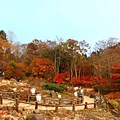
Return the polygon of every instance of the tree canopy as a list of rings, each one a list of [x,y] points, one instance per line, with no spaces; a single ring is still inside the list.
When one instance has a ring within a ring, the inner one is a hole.
[[[65,41],[64,42],[62,38],[58,38],[55,40],[47,40],[43,42],[42,40],[35,39],[31,41],[32,42],[26,44],[22,44],[19,42],[14,42],[13,39],[12,35],[14,34],[10,34],[11,36],[7,37],[6,33],[2,30],[0,32],[0,70],[5,72],[6,78],[17,77],[19,76],[23,78],[26,76],[33,76],[33,77],[37,76],[38,78],[51,79],[56,82],[61,83],[86,84],[86,83],[91,84],[95,84],[99,82],[103,84],[106,82],[112,81],[112,79],[119,79],[119,75],[120,55],[120,46],[119,39],[115,38],[110,38],[106,40],[102,40],[97,42],[95,46],[95,50],[90,53],[90,47],[88,43],[84,40],[79,40],[69,39]],[[15,73],[14,75],[12,74]]]

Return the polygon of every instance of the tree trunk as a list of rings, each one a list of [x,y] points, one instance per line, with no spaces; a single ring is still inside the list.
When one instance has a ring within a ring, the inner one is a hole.
[[[75,66],[75,76],[77,79],[77,72],[76,63]]]

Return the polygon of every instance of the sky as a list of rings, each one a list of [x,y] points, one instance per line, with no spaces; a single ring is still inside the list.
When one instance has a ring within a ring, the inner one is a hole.
[[[29,43],[34,39],[38,39],[43,41],[50,40],[56,40],[56,37],[61,38],[65,41],[68,39],[72,39],[80,41],[83,40],[90,44],[91,47],[94,47],[95,43],[101,40],[109,39],[111,37],[120,38],[120,0],[0,0],[0,9],[1,13],[0,20],[0,30],[4,30],[6,32],[11,31],[15,34],[17,39],[16,40],[23,44],[25,43]]]

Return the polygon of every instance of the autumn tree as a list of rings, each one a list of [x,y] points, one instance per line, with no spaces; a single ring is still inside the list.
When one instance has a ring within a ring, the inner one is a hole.
[[[0,59],[4,61],[8,61],[6,62],[10,61],[10,55],[13,54],[14,54],[15,48],[9,40],[7,40],[6,35],[6,34],[2,29],[0,32]]]
[[[53,63],[54,68],[53,66],[55,74],[55,75],[66,71],[67,59],[69,59],[65,56],[67,56],[67,54],[64,49],[64,47],[62,43],[62,38],[57,38],[57,41],[59,41],[59,43],[55,41],[47,40],[46,45],[46,49],[44,53],[43,54],[43,58],[49,58],[52,62],[53,60],[54,65]]]
[[[89,44],[86,43],[85,40],[78,42],[77,40],[69,39],[64,43],[63,42],[64,50],[67,54],[67,56],[66,56],[68,60],[68,67],[70,71],[70,78],[71,80],[73,76],[78,77],[78,69],[79,71],[79,77],[80,75],[80,71],[81,63],[82,65],[85,61],[84,57],[85,58],[84,54],[86,53],[88,48],[89,48]]]
[[[63,44],[65,49],[64,49],[67,53],[69,55],[65,56],[68,58],[68,64],[70,75],[70,79],[72,79],[73,75],[73,71],[74,67],[76,67],[75,61],[76,55],[76,53],[80,51],[80,48],[78,44],[78,41],[70,39],[69,39]]]
[[[13,31],[8,31],[6,34],[7,40],[11,42],[9,43],[14,43],[15,42],[17,38]]]
[[[28,44],[21,44],[20,47],[20,52],[19,50],[20,54],[20,61],[24,63],[25,65],[29,65],[29,63],[27,63],[27,58],[29,57],[27,53],[27,48]]]
[[[30,69],[32,70],[33,75],[39,77],[43,78],[47,77],[51,77],[51,76],[53,72],[52,61],[50,61],[50,59],[35,58],[34,58],[31,63],[30,65]]]
[[[33,40],[31,40],[33,41],[27,44],[23,44],[21,47],[22,49],[20,50],[24,52],[23,53],[21,56],[23,62],[28,66],[29,66],[34,57],[35,58],[43,58],[43,55],[46,50],[46,43],[41,41],[42,40],[35,39]]]
[[[7,66],[7,62],[1,61],[0,59],[0,71],[5,71],[5,70]]]
[[[115,63],[112,67],[112,72],[111,76],[113,81],[116,82],[114,81],[119,79],[120,81],[120,65],[116,64]]]
[[[5,78],[10,79],[11,78],[15,78],[17,81],[18,78],[22,78],[23,79],[25,75],[25,65],[22,63],[18,63],[13,60],[11,60],[8,64],[5,71]]]
[[[27,47],[25,54],[27,56],[23,56],[25,57],[24,60],[25,58],[25,63],[28,67],[29,66],[31,62],[36,55],[36,52],[38,48],[39,47],[32,42],[28,44]]]
[[[116,39],[112,39],[109,39],[109,40],[105,42],[103,40],[102,45],[103,46],[100,50],[99,48],[99,52],[96,52],[100,54],[95,54],[91,56],[92,61],[94,68],[94,74],[96,75],[103,76],[107,79],[109,79],[107,80],[111,79],[111,76],[110,76],[112,72],[112,66],[120,61],[120,59],[119,52],[115,52],[119,50],[114,47],[117,43],[116,44]],[[100,41],[100,45],[101,47],[101,43]],[[99,43],[96,44],[99,45]],[[115,40],[115,44],[114,41],[114,40]]]
[[[101,40],[97,42],[96,41],[95,48],[94,47],[95,51],[101,51],[116,45],[118,43],[119,39],[112,37],[106,40]]]

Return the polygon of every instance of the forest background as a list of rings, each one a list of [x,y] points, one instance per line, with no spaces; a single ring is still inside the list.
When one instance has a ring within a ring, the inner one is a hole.
[[[69,39],[65,41],[61,38],[56,37],[56,40],[47,40],[43,42],[42,40],[35,39],[30,42],[31,43],[25,44],[20,44],[19,40],[18,42],[14,41],[14,33],[10,30],[8,34],[4,30],[0,30],[0,70],[2,74],[4,71],[4,78],[7,79],[15,78],[16,79],[21,78],[21,80],[32,77],[34,81],[35,80],[43,80],[47,82],[56,82],[59,84],[85,85],[92,86],[97,84],[106,85],[110,85],[114,86],[119,85],[120,81],[120,44],[119,39],[115,38],[110,38],[106,40],[103,40],[99,41],[95,44],[95,48],[94,51],[91,51],[91,48],[88,43],[84,40],[80,41],[72,39]]]

